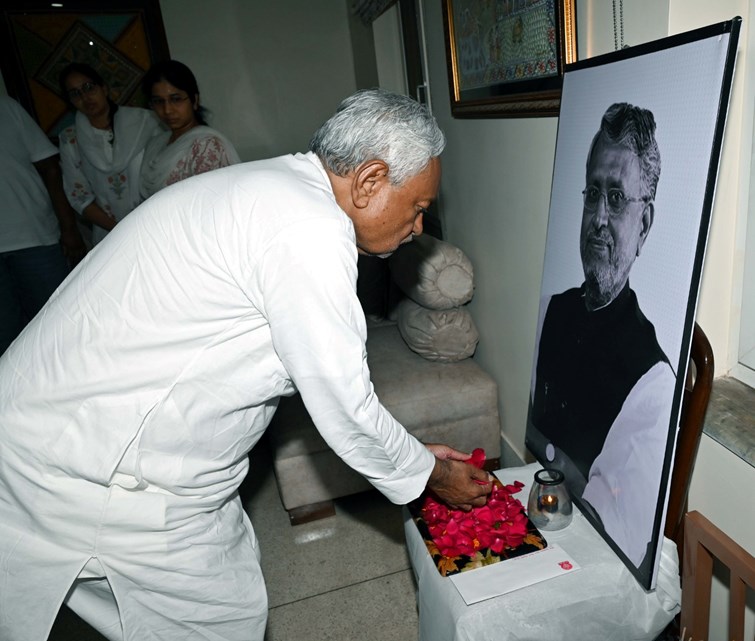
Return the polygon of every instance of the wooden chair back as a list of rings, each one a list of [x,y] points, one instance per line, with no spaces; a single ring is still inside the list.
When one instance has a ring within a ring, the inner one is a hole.
[[[676,542],[679,552],[681,566],[683,553],[683,536],[684,516],[687,510],[687,502],[690,484],[703,427],[704,419],[711,393],[714,371],[714,359],[712,349],[707,337],[699,325],[695,323],[691,344],[690,359],[680,417],[680,427],[678,431],[675,458],[672,474],[664,533],[666,537]]]
[[[744,641],[744,629],[747,589],[755,589],[755,558],[701,514],[693,510],[686,515],[684,530],[684,556],[682,576],[682,597],[680,627],[682,639],[704,640],[708,638],[709,628],[711,588],[714,557],[728,568],[730,572],[728,634],[725,639],[735,641]]]

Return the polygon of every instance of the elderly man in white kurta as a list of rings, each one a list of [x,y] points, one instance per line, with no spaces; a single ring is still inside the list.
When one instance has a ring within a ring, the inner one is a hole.
[[[129,215],[66,281],[0,361],[0,640],[44,640],[63,601],[112,640],[262,640],[268,607],[255,535],[236,493],[248,467],[247,453],[262,436],[280,397],[299,390],[314,421],[332,448],[395,503],[411,501],[428,486],[454,506],[480,505],[485,502],[487,474],[463,462],[467,456],[444,446],[424,446],[408,434],[377,401],[365,360],[365,320],[355,293],[357,253],[387,254],[422,230],[422,213],[437,193],[443,137],[429,113],[409,99],[377,90],[354,94],[316,134],[309,153],[233,166],[190,179],[163,190]]]

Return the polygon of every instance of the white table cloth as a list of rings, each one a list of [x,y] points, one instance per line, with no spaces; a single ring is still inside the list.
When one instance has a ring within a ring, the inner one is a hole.
[[[440,575],[408,511],[404,509],[406,538],[411,562],[418,585],[419,641],[629,641],[653,641],[680,610],[681,594],[677,551],[674,542],[664,538],[659,574],[655,591],[646,592],[608,545],[575,506],[573,522],[561,531],[543,533],[549,544],[558,544],[580,565],[581,569],[504,595],[467,606],[451,580]],[[536,463],[524,467],[499,470],[495,474],[505,484],[518,480],[526,484],[517,498],[525,505],[534,474],[541,466]]]

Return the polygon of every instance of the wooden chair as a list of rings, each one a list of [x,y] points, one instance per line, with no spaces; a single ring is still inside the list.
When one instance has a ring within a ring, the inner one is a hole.
[[[695,322],[690,351],[690,364],[687,375],[680,417],[680,426],[677,437],[675,460],[672,475],[664,534],[668,538],[676,542],[680,557],[680,568],[683,562],[683,536],[684,516],[687,510],[689,488],[703,428],[704,419],[711,393],[714,371],[714,359],[712,349],[707,337],[699,325]]]
[[[714,372],[714,359],[712,349],[706,335],[697,323],[695,322],[690,351],[690,365],[687,373],[680,417],[680,426],[677,436],[675,460],[672,473],[664,535],[676,543],[679,556],[680,572],[684,562],[684,517],[687,510],[689,489],[703,428],[705,415],[711,392]],[[662,638],[680,639],[680,616],[677,615],[667,628]]]
[[[686,514],[684,530],[684,558],[682,576],[681,630],[684,639],[704,640],[708,638],[710,610],[711,584],[714,558],[724,564],[730,571],[729,598],[729,628],[726,640],[744,641],[744,624],[747,587],[755,590],[755,558],[697,511]]]

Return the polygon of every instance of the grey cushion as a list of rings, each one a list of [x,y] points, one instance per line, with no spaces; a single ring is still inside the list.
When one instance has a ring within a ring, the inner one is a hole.
[[[398,326],[402,337],[410,348],[425,359],[444,362],[454,362],[473,356],[479,339],[479,333],[468,310],[463,307],[457,307],[447,310],[428,309],[407,298],[402,301],[398,308]]]
[[[389,263],[392,277],[403,293],[418,304],[431,309],[448,309],[462,305],[471,300],[474,288],[472,264],[465,254],[458,248],[451,244],[428,235],[421,235],[398,249],[390,258]]]

